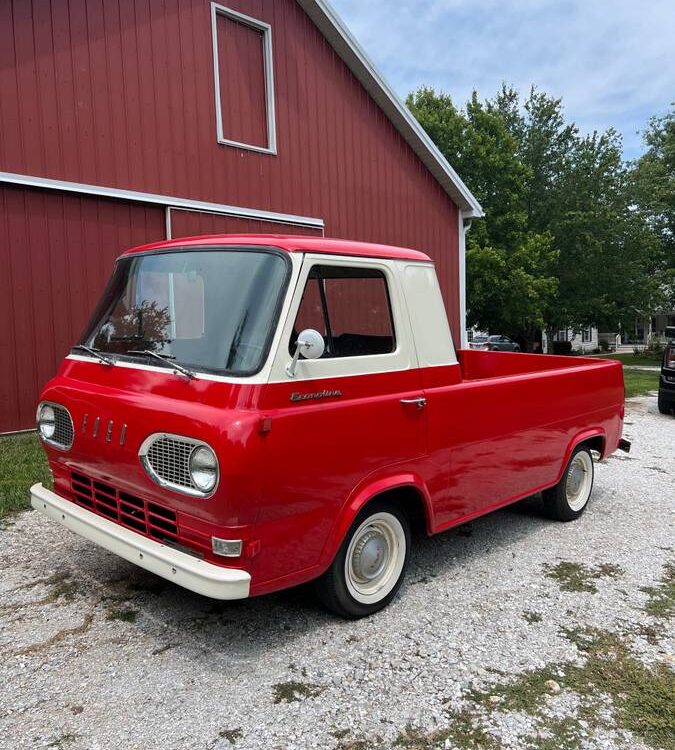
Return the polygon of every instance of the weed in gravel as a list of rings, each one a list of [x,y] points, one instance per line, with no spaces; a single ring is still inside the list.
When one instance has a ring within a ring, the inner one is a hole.
[[[107,618],[109,620],[117,620],[132,623],[136,621],[139,611],[128,608],[120,609],[122,608],[116,608],[109,611]]]
[[[377,750],[381,745],[380,740],[374,742],[369,740],[359,739],[354,739],[350,740],[347,740],[339,744],[337,750]]]
[[[663,618],[671,618],[675,612],[675,563],[671,562],[665,565],[664,573],[659,584],[654,587],[645,587],[642,590],[649,595],[649,599],[643,610],[654,617]]]
[[[570,717],[566,717],[562,719],[557,719],[547,718],[543,723],[542,730],[537,736],[528,738],[528,745],[539,750],[578,750],[582,747],[583,733],[582,727],[577,719]]]
[[[675,750],[675,714],[672,710],[672,697],[675,693],[675,674],[663,663],[647,666],[638,660],[621,637],[609,631],[568,629],[562,632],[586,658],[583,665],[565,662],[526,672],[511,682],[493,685],[469,695],[470,699],[489,710],[520,712],[537,717],[546,731],[551,733],[551,747],[566,747],[553,742],[556,727],[543,712],[549,693],[546,682],[554,679],[565,690],[570,690],[582,699],[582,716],[592,728],[603,724],[600,712],[602,696],[608,696],[613,706],[613,719],[616,725],[631,732],[652,747],[664,750]],[[558,734],[565,733],[568,748],[575,748],[575,732],[571,724],[557,727]],[[495,702],[493,696],[499,697],[501,701]],[[538,743],[537,748],[545,747]]]
[[[80,588],[77,582],[69,580],[65,577],[64,577],[53,585],[47,597],[47,602],[51,603],[57,601],[62,598],[67,602],[71,602]]]
[[[67,745],[73,743],[77,739],[78,735],[70,733],[65,733],[67,734],[63,734],[47,745],[47,747],[58,748],[62,748]]]
[[[454,747],[460,750],[498,750],[501,746],[500,742],[480,725],[475,716],[467,709],[450,714],[448,727],[434,730],[427,732],[409,725],[398,735],[393,744],[406,750],[429,750],[436,748]]]
[[[615,578],[623,574],[623,570],[618,566],[608,563],[604,563],[594,568],[590,568],[582,563],[567,561],[563,561],[555,565],[544,565],[545,575],[557,581],[561,590],[569,592],[580,592],[597,593],[597,587],[593,581],[605,577]]]
[[[234,745],[243,735],[241,728],[236,728],[234,729],[224,729],[219,731],[219,737],[227,740],[229,743]]]
[[[523,617],[528,623],[533,624],[541,622],[543,618],[541,614],[535,611],[526,610],[522,614]]]
[[[296,681],[288,681],[273,685],[274,697],[274,703],[277,704],[284,702],[289,703],[300,700],[304,698],[311,698],[317,696],[325,689],[319,685],[308,683],[304,683]]]

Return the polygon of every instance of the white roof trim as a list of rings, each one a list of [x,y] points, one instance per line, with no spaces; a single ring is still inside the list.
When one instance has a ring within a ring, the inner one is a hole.
[[[459,207],[466,218],[477,218],[484,215],[481,206],[415,118],[386,81],[360,45],[330,5],[326,0],[296,0],[330,43],[338,54],[391,121],[402,136],[433,175]]]
[[[116,188],[6,172],[0,172],[0,184],[6,183],[24,186],[110,198],[150,204],[156,204],[169,208],[216,214],[276,223],[309,227],[323,230],[325,226],[323,218],[300,216],[263,210],[195,200],[159,194],[155,194]]]

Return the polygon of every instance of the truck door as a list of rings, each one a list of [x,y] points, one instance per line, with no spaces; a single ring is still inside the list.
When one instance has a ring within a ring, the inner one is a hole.
[[[366,479],[400,470],[425,452],[425,412],[415,400],[422,397],[421,384],[398,280],[392,262],[309,254],[304,260],[294,300],[261,405],[269,420],[265,474],[265,499],[261,507],[258,534],[262,540],[259,569],[272,579],[317,563],[337,515],[352,491]],[[322,334],[325,353],[316,360],[299,359],[293,378],[287,372],[301,331],[312,328]],[[264,538],[274,538],[274,553],[266,551]]]

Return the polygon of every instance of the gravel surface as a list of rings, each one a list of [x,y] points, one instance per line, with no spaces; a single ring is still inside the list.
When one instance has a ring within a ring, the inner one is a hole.
[[[545,519],[535,498],[435,538],[417,540],[406,582],[398,598],[381,614],[356,622],[341,621],[320,609],[308,587],[237,603],[219,603],[186,592],[117,558],[34,513],[24,513],[0,533],[0,747],[191,749],[258,748],[337,748],[357,750],[394,746],[459,748],[540,747],[564,725],[575,735],[550,746],[564,748],[642,748],[641,740],[612,719],[612,700],[599,694],[601,722],[588,722],[582,709],[589,699],[565,687],[564,664],[584,665],[584,656],[570,635],[593,629],[620,635],[642,665],[674,669],[673,619],[648,612],[649,586],[655,592],[675,554],[675,419],[658,415],[654,397],[630,402],[624,434],[634,442],[631,456],[619,453],[597,467],[593,500],[586,514],[577,522],[562,525]],[[543,711],[500,708],[500,687],[552,664],[552,677],[539,689]],[[473,689],[488,697],[482,704],[470,695]]]

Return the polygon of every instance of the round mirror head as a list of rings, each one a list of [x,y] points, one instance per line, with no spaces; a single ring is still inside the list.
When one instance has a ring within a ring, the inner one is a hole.
[[[319,359],[323,354],[325,349],[325,345],[323,337],[319,332],[313,329],[305,329],[298,336],[297,342],[300,352],[305,359]]]

